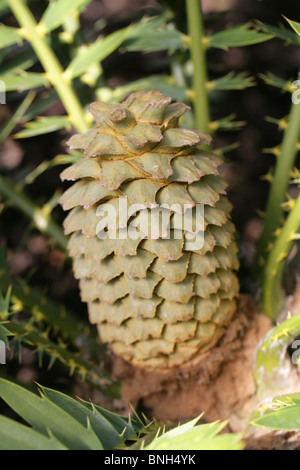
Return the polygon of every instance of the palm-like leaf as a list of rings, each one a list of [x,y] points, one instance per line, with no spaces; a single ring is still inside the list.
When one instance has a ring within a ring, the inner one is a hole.
[[[198,418],[190,422],[164,433],[164,428],[159,426],[157,422],[142,421],[134,411],[130,418],[119,415],[86,401],[78,401],[60,392],[39,385],[40,396],[35,394],[16,384],[0,378],[0,397],[21,417],[28,423],[30,427],[0,415],[0,450],[78,450],[129,449],[133,441],[137,441],[136,448],[142,448],[146,450],[173,450],[222,449],[235,450],[243,448],[241,436],[236,434],[227,434],[217,435],[227,423],[214,423],[196,426]],[[153,434],[153,441],[144,447],[145,435]]]

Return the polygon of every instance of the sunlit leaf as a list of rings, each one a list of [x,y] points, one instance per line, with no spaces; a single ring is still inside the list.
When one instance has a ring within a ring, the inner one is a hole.
[[[285,17],[285,18],[293,29],[297,34],[300,38],[300,23],[289,19]]]
[[[78,10],[84,3],[86,7],[92,0],[58,0],[50,2],[50,3],[43,15],[40,24],[42,28],[47,32],[49,32],[60,26],[65,20],[67,16],[73,12]]]
[[[0,416],[0,450],[66,450],[68,449],[53,436],[48,437],[40,433],[29,427],[15,421],[4,416]]]
[[[123,439],[121,435],[109,421],[100,413],[99,413],[95,407],[90,410],[82,404],[68,396],[55,390],[40,386],[43,393],[47,399],[57,406],[62,409],[85,427],[88,419],[93,430],[103,445],[105,449],[111,449],[124,447]],[[124,425],[122,431],[124,431],[125,427]]]
[[[216,79],[208,83],[209,91],[214,90],[241,90],[249,87],[254,86],[254,80],[252,76],[248,76],[244,73],[234,75],[234,73],[229,73],[222,77]]]
[[[275,75],[271,73],[266,73],[268,74],[261,74],[260,76],[264,81],[267,84],[278,88],[282,90],[283,91],[291,91],[291,83],[287,80]]]
[[[80,402],[58,391],[40,386],[41,396],[36,395],[22,387],[6,380],[0,379],[0,396],[17,413],[28,423],[32,425],[33,429],[26,426],[19,428],[14,426],[18,437],[15,441],[13,435],[9,430],[3,434],[6,449],[12,448],[21,450],[23,444],[27,448],[35,446],[35,440],[31,443],[24,437],[27,429],[30,438],[37,438],[37,450],[44,445],[46,450],[51,445],[55,445],[59,448],[78,449],[93,449],[102,450],[102,442],[106,449],[125,449],[125,439],[138,440],[137,432],[132,425],[136,421],[134,417],[132,419],[123,417],[87,402]],[[13,421],[7,424],[13,427]],[[144,425],[141,430],[147,432]],[[0,429],[0,441],[2,436]]]
[[[21,47],[14,51],[14,54],[2,65],[1,70],[1,75],[13,75],[19,72],[19,70],[25,71],[34,64],[38,62],[38,58],[34,50],[31,46],[29,42],[27,42]],[[45,40],[49,45],[54,52],[58,51],[62,46],[61,41],[58,35],[54,33],[49,39],[46,35]]]
[[[34,136],[39,135],[50,133],[61,129],[65,129],[70,130],[71,126],[70,120],[65,116],[53,116],[49,117],[39,117],[36,121],[32,121],[25,124],[25,128],[13,136],[16,138],[26,138]]]
[[[100,62],[114,52],[122,43],[129,33],[130,27],[115,32],[104,38],[98,40],[94,43],[79,50],[78,53],[71,62],[65,72],[66,76],[70,76],[72,79],[82,74],[94,63]]]
[[[174,30],[164,30],[162,31],[156,31],[148,32],[141,36],[132,37],[127,39],[124,45],[124,49],[128,51],[139,51],[150,52],[164,50],[173,51],[179,49],[183,45],[183,41],[182,36],[178,31]]]
[[[45,398],[40,397],[13,383],[4,379],[0,379],[0,397],[10,406],[27,422],[37,431],[47,436],[49,431],[64,445],[70,449],[76,450],[79,449],[101,450],[103,446],[90,427],[88,427],[88,423],[84,426],[62,409]]]
[[[276,430],[300,430],[300,393],[294,393],[289,395],[280,395],[275,397],[270,401],[269,399],[267,403],[263,403],[255,410],[250,419],[251,423],[257,426],[270,428]]]
[[[49,86],[49,82],[44,75],[40,73],[29,72],[25,72],[19,75],[0,76],[0,80],[4,81],[6,91],[22,91],[29,90],[43,86]]]
[[[78,401],[58,391],[40,386],[41,397],[8,380],[0,379],[0,397],[32,427],[21,424],[0,416],[0,449],[12,449],[16,450],[31,449],[92,449],[101,449],[158,450],[236,450],[243,449],[244,445],[239,434],[220,434],[224,429],[226,422],[219,422],[197,425],[199,418],[175,427],[168,426],[168,430],[163,426],[159,426],[157,422],[150,422],[144,416],[144,423],[133,409],[133,416],[128,418],[116,414],[102,408],[90,402]]]
[[[173,51],[180,48],[184,43],[184,35],[174,28],[171,29],[167,23],[168,19],[168,14],[163,14],[163,15],[147,18],[143,18],[133,26],[128,36],[122,45],[122,49],[129,51],[142,51],[147,52],[165,50]]]
[[[286,28],[282,25],[278,26],[275,26],[263,23],[259,21],[257,21],[256,26],[259,30],[265,33],[274,35],[276,37],[285,41],[285,43],[298,45],[299,44],[299,40],[295,33],[289,29]]]
[[[7,349],[9,345],[8,338],[8,337],[12,335],[12,334],[9,329],[8,329],[4,326],[5,325],[0,323],[0,341],[3,341],[5,345],[5,346]],[[0,344],[0,348],[1,350],[1,346]]]
[[[9,309],[11,296],[11,292],[12,288],[11,285],[7,287],[6,294],[4,295],[5,294],[0,291],[0,318],[4,320],[9,316]]]
[[[230,115],[215,121],[212,121],[209,126],[210,130],[213,134],[217,130],[228,131],[237,130],[244,126],[245,125],[245,121],[236,121],[234,120],[236,116],[234,114]]]
[[[23,40],[23,38],[20,32],[20,29],[11,27],[4,25],[0,25],[0,41],[1,47],[7,47],[13,44],[17,43],[21,43]]]
[[[227,434],[217,435],[226,426],[226,422],[220,423],[213,423],[200,425],[196,425],[197,419],[193,420],[193,421],[186,423],[171,430],[156,438],[148,445],[143,449],[148,451],[151,450],[241,450],[244,446],[241,439],[241,435],[237,434]]]
[[[107,419],[114,427],[120,434],[123,434],[124,438],[130,440],[135,440],[137,435],[141,432],[146,432],[147,428],[137,415],[132,418],[128,418],[117,414],[103,408],[90,402],[82,401],[83,405],[91,410],[95,410]]]
[[[246,23],[241,25],[235,26],[231,28],[227,28],[221,31],[208,36],[206,39],[208,48],[212,47],[217,48],[226,49],[232,47],[239,47],[251,45],[263,42],[271,39],[274,35],[261,32],[257,31],[256,29],[252,28],[250,24]]]
[[[0,14],[2,15],[8,11],[9,11],[9,7],[6,1],[7,0],[0,0]]]

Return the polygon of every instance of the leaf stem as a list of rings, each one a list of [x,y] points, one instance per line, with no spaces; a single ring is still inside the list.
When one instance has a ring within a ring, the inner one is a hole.
[[[210,111],[208,94],[206,86],[208,80],[207,63],[204,42],[204,27],[202,9],[200,0],[186,0],[186,7],[188,23],[188,29],[190,37],[190,51],[194,69],[193,72],[193,86],[195,93],[194,107],[195,111],[195,123],[197,128],[209,133]]]
[[[44,69],[49,80],[56,90],[69,116],[71,121],[78,131],[82,133],[88,131],[88,125],[85,119],[84,112],[81,105],[68,80],[64,75],[63,69],[57,58],[45,40],[43,31],[39,28],[30,10],[22,0],[8,0],[9,5],[20,25],[24,31],[24,35],[30,42]]]
[[[51,299],[45,294],[35,288],[30,287],[23,279],[17,280],[12,278],[5,273],[0,272],[0,292],[6,292],[11,285],[11,297],[17,298],[25,309],[29,310],[32,316],[44,321],[54,329],[56,333],[59,333],[62,337],[78,347],[77,343],[80,337],[86,336],[85,341],[87,345],[90,340],[91,349],[95,347],[96,340],[90,332],[89,325],[84,321],[72,312],[68,311]],[[88,337],[86,334],[89,329]]]
[[[289,182],[290,174],[298,152],[297,147],[300,136],[300,104],[293,103],[292,105],[287,127],[285,131],[282,143],[280,155],[279,155],[268,198],[265,214],[263,231],[258,245],[256,259],[256,265],[262,265],[267,256],[266,249],[269,243],[273,238],[274,233],[280,224],[280,221],[283,214],[283,209],[281,205],[284,202]]]
[[[50,357],[50,364],[54,362],[57,358],[63,366],[70,370],[70,376],[74,373],[79,374],[83,379],[102,391],[103,393],[107,393],[106,387],[111,385],[111,381],[103,369],[99,366],[91,361],[81,358],[79,353],[68,350],[63,343],[57,344],[49,339],[46,335],[42,335],[40,331],[27,323],[20,322],[16,323],[9,321],[1,323],[12,333],[15,339],[19,339],[24,346],[32,349],[39,354],[45,354]]]
[[[280,313],[284,303],[284,298],[285,298],[282,286],[282,280],[285,261],[290,251],[295,240],[295,236],[300,229],[300,220],[299,216],[300,210],[300,196],[298,196],[294,206],[286,220],[280,234],[277,238],[267,259],[262,276],[262,309],[265,314],[275,321]]]

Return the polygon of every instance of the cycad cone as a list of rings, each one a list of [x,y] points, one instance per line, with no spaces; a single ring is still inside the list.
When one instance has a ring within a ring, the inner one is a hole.
[[[222,336],[235,311],[239,285],[233,270],[238,269],[237,248],[233,240],[234,226],[229,220],[231,207],[225,195],[226,184],[216,171],[221,159],[214,154],[199,150],[196,146],[210,142],[209,136],[203,132],[178,127],[178,118],[189,108],[182,103],[171,103],[171,99],[155,91],[133,93],[120,104],[96,102],[89,107],[97,122],[96,126],[85,134],[73,136],[69,141],[70,149],[83,149],[85,157],[62,172],[62,180],[79,180],[62,195],[61,204],[65,210],[72,209],[64,221],[65,234],[70,234],[69,251],[74,260],[75,277],[79,279],[82,300],[88,303],[90,323],[97,324],[102,342],[110,343],[113,353],[140,367],[164,369],[188,363],[214,346]],[[139,225],[142,216],[149,215],[152,207],[163,203],[180,208],[179,212],[186,213],[195,225],[197,204],[204,204],[204,246],[197,250],[189,250],[188,233],[176,221],[174,211],[169,219],[170,238],[163,238],[166,227],[160,226],[159,238],[148,238]],[[117,218],[110,221],[106,230],[106,239],[96,234],[99,219],[95,211],[103,204],[111,204],[116,210]],[[144,209],[133,215],[118,214],[120,196],[127,198],[128,206],[143,204]],[[136,237],[110,238],[117,226],[123,234],[130,225],[135,228]]]

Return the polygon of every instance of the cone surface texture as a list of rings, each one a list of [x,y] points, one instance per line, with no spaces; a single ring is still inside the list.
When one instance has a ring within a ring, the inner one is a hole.
[[[70,148],[83,150],[85,156],[63,171],[61,179],[75,182],[63,194],[60,201],[64,209],[70,211],[64,222],[65,233],[70,235],[68,249],[73,261],[74,274],[79,281],[82,301],[87,302],[90,322],[97,325],[102,342],[108,343],[115,354],[138,367],[164,369],[188,363],[214,346],[222,336],[235,311],[239,285],[234,270],[238,269],[237,246],[233,239],[235,230],[230,218],[231,206],[226,197],[226,183],[218,174],[217,168],[221,162],[219,157],[197,147],[209,143],[210,137],[203,132],[178,127],[178,118],[189,108],[182,103],[173,103],[159,91],[133,93],[120,104],[96,102],[89,107],[98,124],[84,135],[73,135],[69,142]]]

